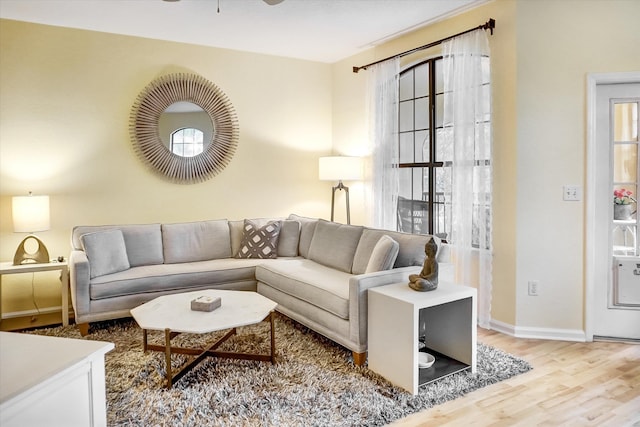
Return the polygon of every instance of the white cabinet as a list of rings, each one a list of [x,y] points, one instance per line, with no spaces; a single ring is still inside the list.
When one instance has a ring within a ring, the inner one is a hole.
[[[466,369],[476,370],[477,337],[476,322],[476,289],[470,287],[441,282],[436,290],[427,292],[417,292],[408,287],[407,283],[400,283],[373,288],[368,291],[368,364],[370,369],[378,373],[394,384],[412,393],[417,394],[419,386]],[[424,322],[426,329],[426,350],[437,358],[432,368],[418,369],[418,358],[420,327],[420,318]]]
[[[106,404],[104,355],[114,347],[113,343],[4,332],[0,332],[0,423],[1,427],[20,426],[106,426]]]

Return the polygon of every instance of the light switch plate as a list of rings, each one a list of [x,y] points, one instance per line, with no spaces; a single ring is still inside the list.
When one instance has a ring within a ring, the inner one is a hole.
[[[577,185],[563,185],[563,201],[578,201],[582,200],[582,187]]]

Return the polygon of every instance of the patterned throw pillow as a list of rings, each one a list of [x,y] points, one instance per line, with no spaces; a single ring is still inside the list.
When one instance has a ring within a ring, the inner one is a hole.
[[[281,221],[271,221],[262,227],[259,227],[250,220],[245,219],[244,222],[242,242],[235,258],[257,258],[264,259],[277,258],[277,248],[279,235],[282,223]]]

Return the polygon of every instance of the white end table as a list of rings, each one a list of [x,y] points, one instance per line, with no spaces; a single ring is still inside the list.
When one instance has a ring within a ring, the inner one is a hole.
[[[394,384],[414,394],[418,393],[419,386],[466,369],[476,372],[477,335],[476,322],[477,311],[476,304],[477,292],[475,288],[440,281],[437,290],[426,292],[418,292],[409,288],[407,283],[399,283],[368,289],[368,364],[370,369],[378,373]],[[426,324],[426,351],[435,356],[436,361],[431,368],[419,369],[418,362],[420,318]]]
[[[69,322],[68,292],[69,292],[68,268],[67,261],[61,262],[39,263],[28,263],[20,265],[15,265],[11,262],[4,262],[0,263],[0,298],[1,300],[2,275],[26,273],[33,273],[45,271],[50,271],[61,270],[61,298],[62,322],[63,326],[68,326]],[[1,318],[1,303],[0,305],[0,322]]]

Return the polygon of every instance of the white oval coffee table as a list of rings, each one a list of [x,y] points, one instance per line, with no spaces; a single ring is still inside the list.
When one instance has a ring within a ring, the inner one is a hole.
[[[143,331],[143,351],[161,351],[165,353],[167,389],[170,387],[203,359],[208,356],[275,362],[274,310],[278,304],[255,292],[222,290],[203,290],[184,293],[161,296],[131,310],[131,314]],[[237,332],[235,328],[255,324],[269,320],[271,346],[269,355],[216,351],[218,347]],[[217,341],[204,349],[195,348],[171,347],[171,339],[181,333],[203,334],[230,329],[227,333]],[[222,302],[220,307],[210,312],[191,310],[191,301],[201,296],[220,297]],[[195,356],[174,372],[171,368],[171,353]],[[165,331],[165,345],[148,344],[147,335],[148,330]]]

